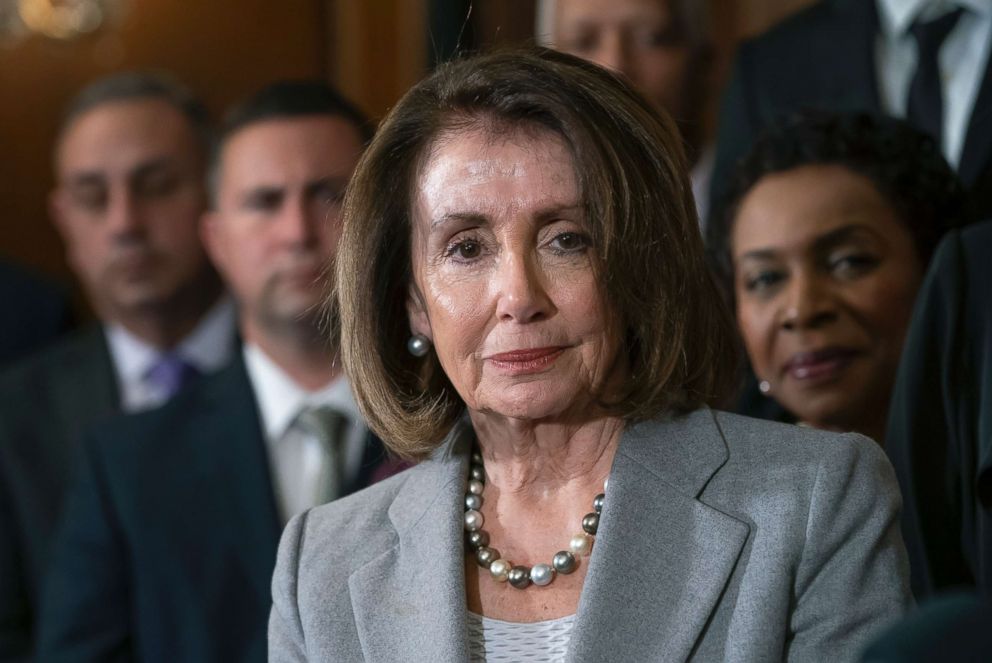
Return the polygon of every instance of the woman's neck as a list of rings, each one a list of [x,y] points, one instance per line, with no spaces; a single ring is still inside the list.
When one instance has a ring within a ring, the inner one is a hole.
[[[487,483],[503,495],[529,496],[544,499],[568,486],[600,485],[609,473],[623,427],[623,421],[609,416],[581,422],[531,422],[477,413],[471,413],[472,422],[477,435],[487,475]]]

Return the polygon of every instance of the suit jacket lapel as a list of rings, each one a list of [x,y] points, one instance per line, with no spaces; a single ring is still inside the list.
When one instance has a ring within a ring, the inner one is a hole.
[[[431,462],[413,469],[389,510],[389,516],[397,532],[398,544],[353,573],[349,581],[355,620],[365,659],[368,663],[407,660],[414,651],[418,660],[433,661],[468,660],[468,654],[462,523],[462,497],[467,468],[467,454],[472,438],[471,426],[460,422]]]
[[[958,170],[962,180],[968,188],[974,185],[981,172],[989,163],[992,150],[992,54],[986,66],[984,77],[974,105]]]
[[[120,412],[120,398],[116,375],[106,338],[101,328],[96,325],[83,333],[71,357],[59,368],[61,372],[60,379],[53,381],[58,410],[72,430],[66,432],[76,436],[90,423]]]
[[[610,660],[684,660],[689,657],[733,571],[750,530],[747,525],[696,500],[710,478],[728,458],[725,443],[708,410],[672,421],[646,423],[631,428],[624,435],[611,474],[609,492],[578,611],[567,659],[574,663]]]
[[[224,477],[224,483],[213,487],[212,493],[230,501],[231,527],[232,544],[247,567],[253,583],[266,602],[271,600],[271,579],[281,527],[276,505],[267,452],[254,396],[243,361],[239,358],[210,381],[205,413],[198,426],[198,446],[192,453],[205,456],[204,462],[219,469],[213,476]]]

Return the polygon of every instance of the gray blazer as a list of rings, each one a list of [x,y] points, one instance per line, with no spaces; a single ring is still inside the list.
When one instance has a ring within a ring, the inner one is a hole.
[[[891,468],[878,445],[858,435],[839,435],[703,410],[685,416],[630,426],[623,434],[610,477],[609,492],[581,597],[567,658],[569,662],[634,661],[853,661],[879,628],[902,614],[910,602],[906,556],[898,528],[899,494]],[[371,488],[294,518],[283,533],[273,584],[273,606],[269,627],[269,661],[467,661],[468,657],[462,517],[471,427],[462,423],[430,460]]]

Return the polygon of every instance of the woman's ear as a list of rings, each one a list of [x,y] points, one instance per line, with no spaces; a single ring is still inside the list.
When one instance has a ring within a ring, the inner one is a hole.
[[[429,320],[423,298],[415,284],[411,284],[408,289],[408,293],[406,305],[411,334],[418,334],[424,336],[433,343],[433,338]]]

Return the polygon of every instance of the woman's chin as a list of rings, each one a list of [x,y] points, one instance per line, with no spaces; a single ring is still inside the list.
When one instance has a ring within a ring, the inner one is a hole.
[[[520,420],[536,421],[560,418],[563,414],[576,409],[578,399],[575,393],[561,393],[565,390],[549,389],[547,384],[532,383],[515,385],[498,389],[489,390],[475,399],[475,404],[469,402],[469,407],[482,413]]]

